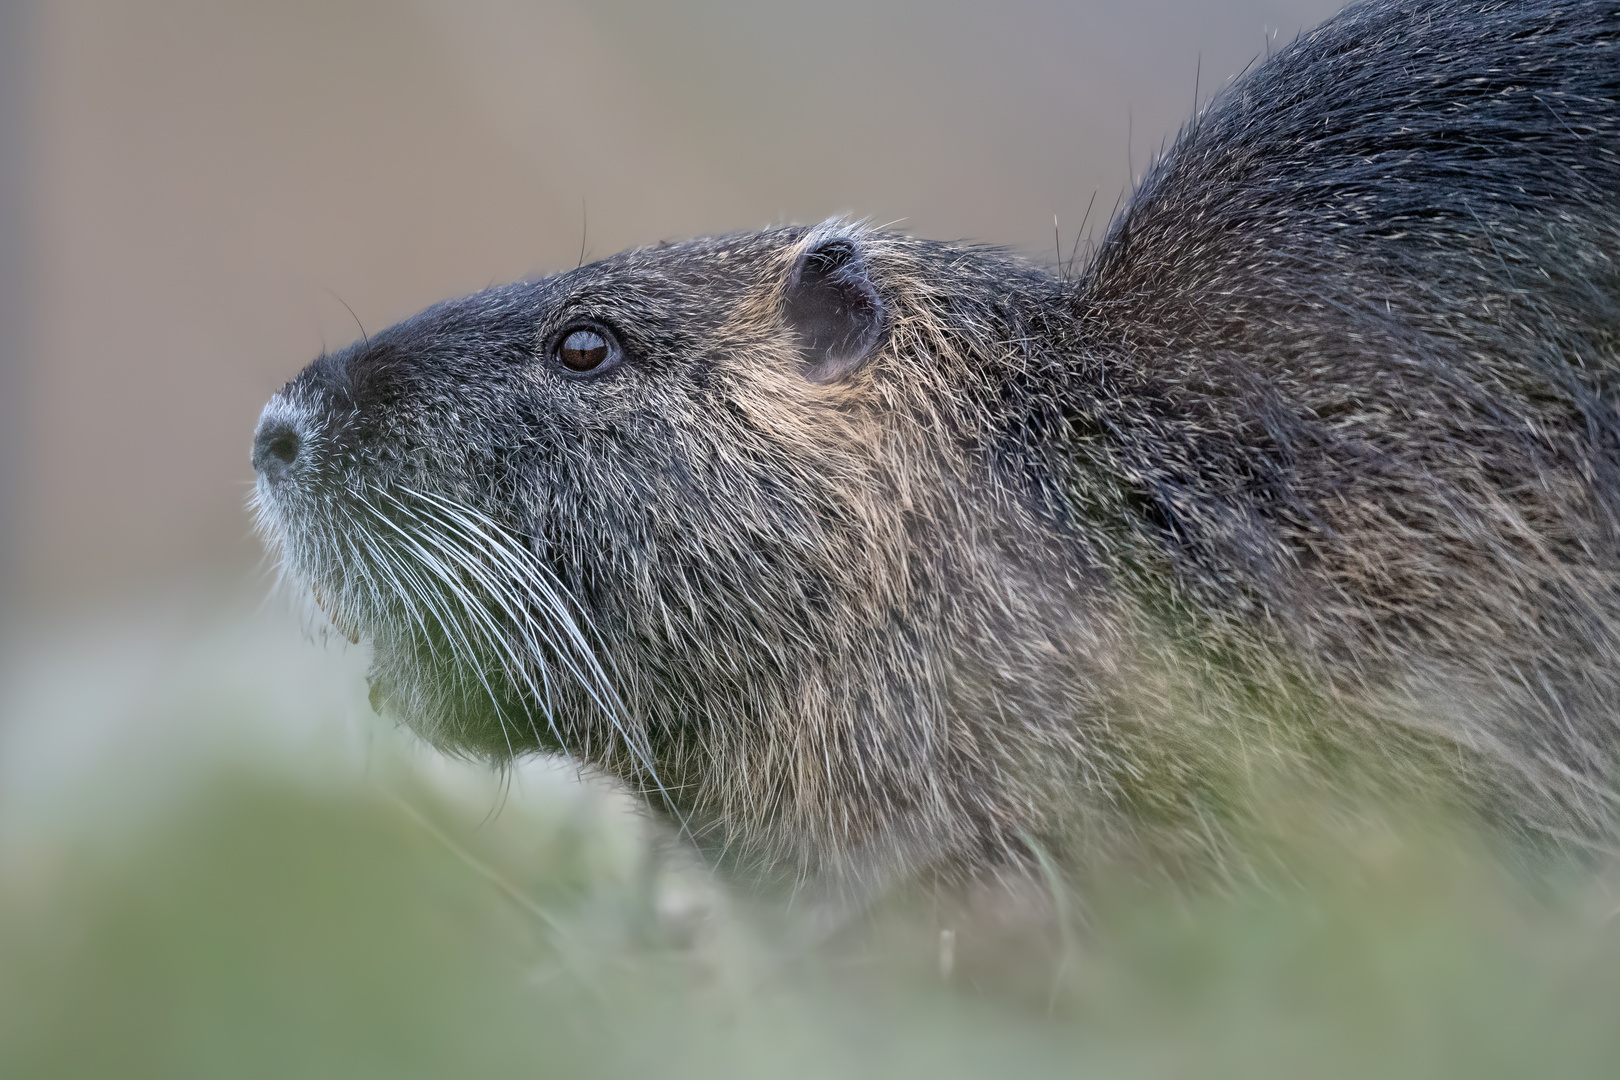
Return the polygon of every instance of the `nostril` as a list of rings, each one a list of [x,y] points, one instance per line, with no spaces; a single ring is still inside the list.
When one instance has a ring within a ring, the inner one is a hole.
[[[284,464],[290,465],[296,460],[298,448],[298,440],[295,434],[291,432],[284,432],[277,435],[267,446],[267,451],[270,456],[280,459]]]
[[[290,421],[277,419],[264,422],[254,439],[252,462],[254,469],[271,480],[278,480],[297,462],[301,441],[297,429]]]

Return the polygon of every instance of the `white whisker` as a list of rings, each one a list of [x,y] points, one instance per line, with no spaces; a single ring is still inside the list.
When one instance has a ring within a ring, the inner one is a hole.
[[[555,739],[565,741],[558,727],[547,656],[553,657],[601,712],[629,755],[636,772],[644,775],[685,828],[685,822],[657,774],[645,731],[631,724],[627,708],[581,626],[581,620],[597,636],[588,616],[550,569],[507,530],[476,509],[435,494],[400,487],[409,502],[385,488],[375,492],[402,516],[399,522],[362,496],[359,501],[390,530],[388,547],[407,555],[453,598],[477,638],[494,657],[508,679],[528,692],[542,712]],[[435,613],[447,633],[460,635],[460,652],[475,653],[472,642],[457,621]],[[424,604],[433,604],[423,589],[395,588],[407,604],[414,592]],[[468,661],[495,701],[475,656]]]

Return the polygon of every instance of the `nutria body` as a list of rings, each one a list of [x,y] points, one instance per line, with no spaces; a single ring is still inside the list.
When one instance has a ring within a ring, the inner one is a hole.
[[[1239,828],[1232,792],[1272,762],[1307,762],[1332,784],[1359,770],[1396,790],[1422,785],[1440,760],[1473,804],[1522,831],[1599,844],[1610,832],[1620,710],[1620,4],[1444,2],[1356,6],[1278,53],[1216,98],[1153,169],[1076,281],[993,249],[928,242],[839,221],[655,247],[442,304],[308,368],[270,402],[255,440],[259,514],[290,578],[312,586],[337,625],[374,642],[373,700],[445,748],[495,757],[555,750],[629,781],[722,862],[756,873],[854,880],[928,870],[951,879],[998,872],[1056,848],[1072,860],[1138,843],[1180,858],[1219,851]]]

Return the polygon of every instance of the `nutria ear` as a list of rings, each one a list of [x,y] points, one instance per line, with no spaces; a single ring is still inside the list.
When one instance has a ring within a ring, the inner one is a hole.
[[[784,320],[801,342],[804,375],[813,382],[830,383],[856,370],[876,348],[882,334],[885,312],[883,302],[868,276],[866,265],[855,240],[836,236],[811,245],[799,257],[789,277],[783,308]]]

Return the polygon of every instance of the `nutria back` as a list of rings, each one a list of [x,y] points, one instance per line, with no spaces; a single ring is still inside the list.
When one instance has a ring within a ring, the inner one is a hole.
[[[443,304],[310,366],[268,404],[255,439],[257,513],[289,579],[310,591],[341,631],[373,642],[373,701],[446,749],[493,757],[558,751],[629,782],[718,861],[745,873],[861,886],[922,873],[954,881],[1124,854],[1167,865],[1227,863],[1253,826],[1252,793],[1281,776],[1323,790],[1443,799],[1525,835],[1600,847],[1612,833],[1620,703],[1620,4],[1447,2],[1358,5],[1259,65],[1197,115],[1144,181],[1076,281],[995,249],[923,241],[843,221],[662,245]]]

